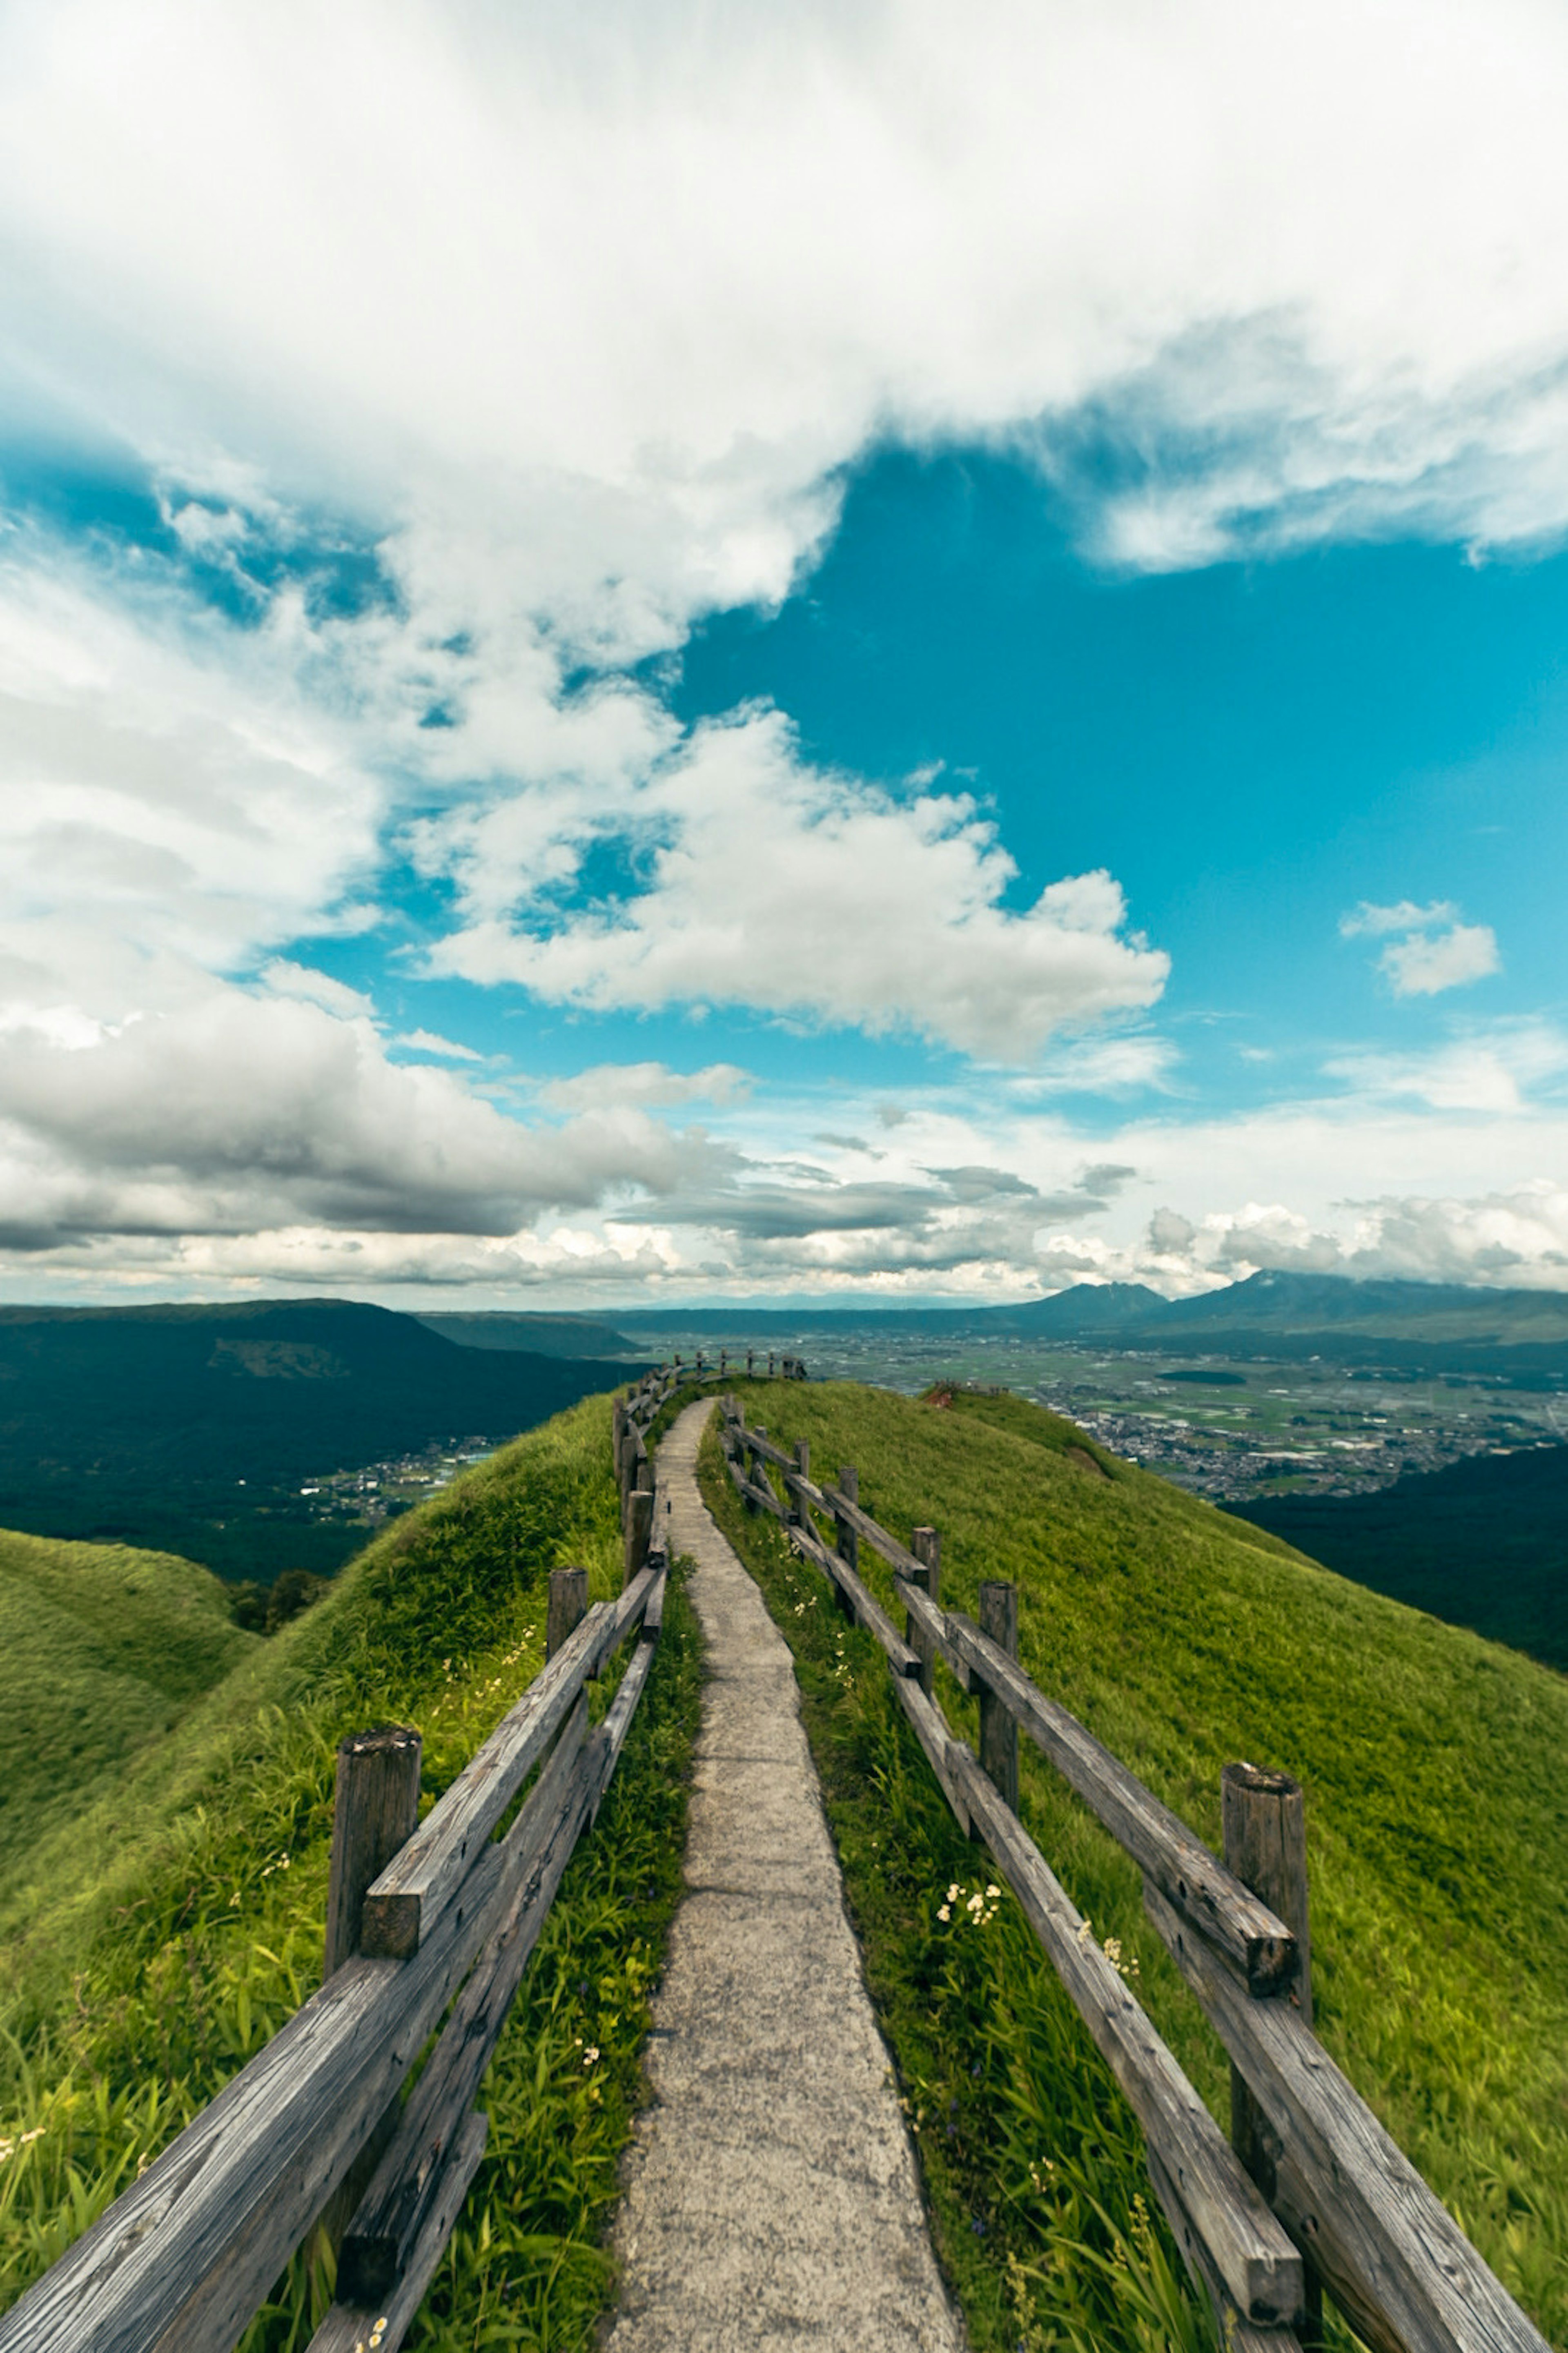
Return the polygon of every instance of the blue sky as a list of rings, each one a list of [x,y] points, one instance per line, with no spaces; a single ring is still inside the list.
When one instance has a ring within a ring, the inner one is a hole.
[[[1200,1289],[1267,1265],[1568,1286],[1568,1022],[1562,937],[1568,622],[1568,26],[1534,5],[1280,8],[998,5],[969,38],[934,5],[712,16],[669,1],[575,16],[354,0],[332,17],[285,4],[266,21],[169,0],[131,23],[98,0],[64,0],[0,26],[0,1292],[22,1299],[310,1291],[549,1306],[739,1293],[1022,1296],[1088,1276]]]

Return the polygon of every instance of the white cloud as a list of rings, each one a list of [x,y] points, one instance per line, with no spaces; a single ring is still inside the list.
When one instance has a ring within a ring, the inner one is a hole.
[[[1423,1053],[1405,1054],[1369,1050],[1340,1056],[1325,1065],[1327,1075],[1344,1081],[1358,1095],[1372,1100],[1410,1098],[1441,1113],[1515,1113],[1568,1071],[1568,1035],[1546,1021],[1497,1022],[1465,1033]]]
[[[439,1059],[478,1063],[485,1059],[476,1050],[422,1029],[418,1029],[392,1039],[393,1047],[423,1053]]]
[[[726,1103],[746,1095],[752,1085],[751,1074],[731,1063],[710,1064],[691,1073],[680,1073],[656,1060],[631,1064],[603,1064],[587,1069],[568,1079],[548,1082],[539,1090],[540,1101],[553,1110],[578,1111],[634,1103],[647,1108],[674,1106],[694,1102]]]
[[[980,23],[932,0],[776,14],[617,0],[597,12],[288,0],[251,16],[183,0],[19,0],[0,29],[0,425],[159,485],[172,541],[242,617],[224,620],[148,550],[124,559],[14,532],[0,548],[0,1211],[22,1241],[132,1267],[186,1248],[246,1281],[359,1258],[368,1280],[613,1280],[617,1263],[665,1281],[816,1249],[821,1278],[1026,1285],[1039,1268],[1137,1266],[1133,1215],[929,1197],[929,1168],[1008,1170],[1044,1203],[1069,1203],[1084,1140],[1047,1116],[907,1117],[882,1195],[821,1205],[821,1234],[745,1234],[721,1147],[671,1138],[626,1092],[557,1135],[531,1135],[446,1071],[392,1064],[357,993],[300,961],[301,938],[379,922],[368,896],[411,806],[426,865],[464,894],[445,965],[579,1008],[752,1004],[783,1018],[909,1031],[988,1060],[1034,1059],[1055,1030],[1149,1007],[1164,979],[1109,876],[1034,876],[1023,902],[1006,848],[979,807],[920,770],[894,792],[812,770],[767,716],[687,737],[629,663],[678,653],[700,615],[784,594],[824,542],[848,466],[879,438],[988,440],[1035,454],[1111,561],[1152,568],[1394,525],[1510,545],[1568,528],[1568,20],[1540,0],[1331,0],[1308,16],[1274,0],[1199,0],[1179,11],[1003,0]],[[1144,1171],[1199,1238],[1171,1280],[1207,1282],[1219,1248],[1416,1250],[1392,1210],[1364,1246],[1332,1222],[1346,1166],[1421,1233],[1427,1203],[1527,1202],[1450,1214],[1544,1268],[1549,1226],[1515,1188],[1562,1158],[1535,1070],[1491,1035],[1421,1061],[1343,1064],[1354,1100],[1266,1123],[1133,1124],[1092,1147]],[[1442,902],[1364,911],[1395,991],[1431,995],[1497,969],[1494,934]],[[1050,1046],[1039,1089],[1158,1084],[1170,1050],[1141,1032]],[[333,533],[374,554],[395,594],[354,608],[313,597],[305,576]],[[621,854],[626,878],[598,906],[574,903],[593,852]],[[678,1198],[731,1227],[683,1228]],[[410,1050],[465,1059],[416,1029]]]
[[[310,1003],[345,1018],[374,1014],[373,998],[328,975],[289,959],[274,958],[262,966],[259,977],[264,987],[274,995]]]
[[[552,1206],[590,1206],[710,1179],[727,1157],[698,1137],[679,1140],[636,1108],[597,1111],[554,1132],[529,1131],[468,1092],[459,1078],[426,1065],[393,1065],[367,1019],[345,1020],[302,998],[263,997],[214,985],[202,1001],[127,1023],[84,1044],[19,1028],[0,1036],[0,1224],[14,1248],[41,1250],[96,1233],[225,1233],[323,1223],[365,1231],[509,1235]]]
[[[1501,966],[1495,932],[1488,925],[1463,923],[1453,902],[1437,902],[1423,906],[1406,901],[1387,906],[1364,902],[1340,920],[1342,936],[1403,934],[1388,940],[1377,961],[1397,997],[1435,995],[1495,974]]]
[[[1386,945],[1380,959],[1380,966],[1388,976],[1397,997],[1435,995],[1499,972],[1500,962],[1495,934],[1489,926],[1456,924],[1447,931],[1432,935],[1418,934]]]
[[[970,798],[957,795],[895,797],[804,765],[779,715],[755,712],[732,723],[707,726],[615,810],[533,806],[527,858],[517,855],[518,801],[423,828],[416,838],[426,867],[455,873],[464,896],[460,925],[433,956],[433,969],[480,982],[516,981],[548,1000],[592,1008],[653,1010],[691,1001],[744,1005],[880,1033],[900,1029],[974,1055],[1023,1061],[1058,1027],[1149,1005],[1162,990],[1169,959],[1121,933],[1126,911],[1120,887],[1104,872],[1053,882],[1020,914],[1001,904],[1016,869]],[[607,838],[642,858],[644,877],[614,904],[555,913],[537,875],[558,876]]]

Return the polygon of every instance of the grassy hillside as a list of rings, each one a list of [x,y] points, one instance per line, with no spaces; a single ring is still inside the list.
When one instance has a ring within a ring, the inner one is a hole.
[[[319,1981],[336,1741],[346,1732],[386,1719],[417,1724],[425,1736],[425,1801],[433,1802],[543,1662],[545,1582],[551,1566],[585,1561],[595,1599],[618,1589],[620,1548],[606,1402],[599,1398],[530,1433],[383,1535],[307,1616],[251,1653],[170,1732],[132,1758],[110,1797],[27,1846],[0,1887],[0,2307],[12,2301],[290,2014]],[[463,2220],[410,2344],[448,2353],[480,2343],[559,2353],[591,2342],[611,2275],[601,2242],[640,2088],[640,2045],[680,1873],[687,1761],[697,1712],[699,1657],[692,1615],[672,1592],[658,1661],[600,1820],[575,1857],[484,2090],[492,2138]],[[304,2343],[330,2290],[330,2266],[300,2258],[246,2342],[246,2353],[287,2353]]]
[[[900,1536],[924,1521],[941,1527],[944,1598],[973,1612],[983,1576],[1017,1581],[1022,1662],[1217,1848],[1220,1767],[1236,1757],[1289,1769],[1305,1784],[1314,1915],[1314,1984],[1321,2035],[1502,2277],[1559,2346],[1568,2336],[1568,1682],[1537,1664],[1342,1581],[1267,1535],[1089,1446],[1071,1426],[1016,1398],[957,1396],[948,1409],[846,1386],[773,1386],[748,1403],[781,1443],[809,1438],[818,1477],[854,1461],[865,1506]],[[707,1489],[797,1651],[808,1720],[876,1992],[916,2121],[942,2252],[980,2347],[1203,2343],[1208,2326],[1173,2273],[1168,2246],[1143,2207],[1135,2135],[1114,2089],[1007,1898],[975,1925],[967,1898],[986,1885],[983,1857],[958,1838],[888,1693],[880,1653],[835,1615],[816,1573],[794,1562],[772,1522],[745,1518],[710,1442]],[[1100,1937],[1112,1939],[1169,2042],[1219,2116],[1226,2112],[1222,2055],[1142,1916],[1136,1873],[1027,1743],[1023,1746],[1023,1810],[1035,1836]],[[938,1671],[949,1718],[973,1737],[973,1704]],[[890,1601],[890,1586],[865,1547],[861,1565]]]
[[[223,1584],[204,1568],[175,1556],[114,1546],[63,1543],[0,1530],[0,1871],[8,1865],[17,1846],[38,1836],[42,1825],[80,1814],[109,1775],[116,1775],[144,1744],[169,1731],[191,1703],[226,1676],[260,1641],[233,1624]]]

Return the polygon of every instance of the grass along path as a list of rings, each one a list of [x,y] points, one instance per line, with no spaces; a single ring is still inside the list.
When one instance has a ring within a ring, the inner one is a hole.
[[[315,1609],[256,1651],[163,1740],[140,1754],[117,1794],[30,1849],[25,1883],[8,1889],[0,1924],[0,2306],[12,2301],[258,2048],[319,1982],[335,1747],[344,1732],[388,1718],[421,1726],[427,1804],[434,1801],[542,1663],[548,1569],[586,1561],[593,1599],[618,1591],[620,1541],[605,1400],[593,1400],[519,1440],[374,1543]],[[489,2150],[410,2346],[560,2352],[591,2344],[614,2279],[604,2237],[616,2200],[618,2158],[643,2096],[641,2051],[679,1876],[700,1673],[699,1632],[678,1580],[667,1604],[660,1651],[599,1821],[574,1860],[480,2097],[492,2121]],[[299,2258],[245,2342],[245,2353],[295,2353],[331,2295],[331,2264]]]
[[[1314,1984],[1321,2037],[1513,2293],[1558,2346],[1568,2335],[1568,1683],[1547,1669],[1344,1583],[1253,1529],[1089,1446],[1070,1426],[1017,1399],[957,1398],[949,1410],[847,1385],[773,1386],[746,1396],[746,1411],[782,1443],[809,1438],[818,1478],[853,1461],[865,1507],[901,1537],[922,1520],[942,1527],[944,1599],[973,1612],[981,1576],[1008,1576],[1019,1585],[1022,1662],[1217,1848],[1219,1768],[1233,1756],[1287,1767],[1305,1783],[1314,1914]],[[1169,2270],[1168,2242],[1146,2213],[1135,2127],[1008,1897],[986,1897],[983,1852],[961,1842],[886,1687],[880,1653],[833,1614],[826,1588],[767,1522],[746,1519],[711,1446],[704,1491],[796,1650],[805,1715],[874,1993],[915,2110],[940,2252],[979,2346],[1157,2345],[1204,2341],[1208,2322]],[[1142,1915],[1136,1872],[1027,1743],[1023,1744],[1023,1812],[1034,1836],[1099,1936],[1111,1942],[1168,2042],[1218,2116],[1226,2115],[1223,2055]],[[939,1693],[952,1722],[973,1739],[973,1706],[939,1669]],[[862,1546],[862,1572],[891,1600],[880,1564]]]

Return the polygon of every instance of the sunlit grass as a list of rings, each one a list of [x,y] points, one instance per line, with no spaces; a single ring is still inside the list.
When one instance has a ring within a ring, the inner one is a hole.
[[[947,1409],[847,1385],[769,1385],[746,1401],[779,1443],[808,1438],[819,1482],[854,1461],[865,1507],[903,1539],[922,1521],[942,1528],[943,1599],[973,1612],[982,1577],[1018,1583],[1022,1662],[1216,1847],[1220,1767],[1239,1756],[1291,1770],[1307,1787],[1318,2025],[1325,2042],[1499,2274],[1557,2344],[1568,2332],[1568,1683],[1546,1669],[1345,1583],[1199,1501],[1123,1464],[1102,1477],[1070,1425],[1014,1398],[959,1398]],[[1178,2331],[1162,2284],[1169,2243],[1143,2235],[1142,2164],[1131,2120],[1008,1900],[979,1937],[937,1917],[950,1883],[973,1889],[984,1855],[960,1840],[887,1688],[879,1651],[836,1616],[824,1581],[790,1554],[773,1523],[743,1513],[709,1436],[703,1487],[796,1651],[808,1721],[878,2003],[922,2126],[920,2137],[942,2257],[963,2297],[976,2344],[1141,2343],[1144,2326]],[[1027,1743],[1022,1744],[1022,1810],[1036,1839],[1100,1938],[1113,1937],[1163,2034],[1218,2116],[1227,2115],[1223,2055],[1142,1915],[1137,1873]],[[955,1727],[974,1737],[973,1705],[939,1668],[939,1694]],[[1180,2279],[1170,2290],[1189,2329],[1207,2321]],[[890,1580],[863,1545],[861,1570],[890,1604]],[[1142,2278],[1133,2322],[1122,2286]]]
[[[70,2242],[313,1990],[320,1978],[335,1749],[342,1734],[379,1720],[420,1725],[429,1804],[543,1663],[545,1579],[552,1566],[587,1563],[594,1599],[618,1589],[620,1546],[606,1402],[597,1399],[527,1435],[374,1544],[314,1612],[268,1643],[165,1741],[142,1756],[121,1792],[31,1857],[32,1900],[13,1896],[0,1989],[0,2304],[8,2303]],[[678,1590],[668,1605],[659,1654],[599,1822],[574,1859],[479,2100],[492,2121],[487,2156],[412,2344],[564,2348],[590,2342],[611,2278],[603,2240],[640,2084],[640,2048],[680,1873],[688,1754],[696,1722],[700,1653],[693,1618]],[[305,2343],[331,2290],[330,2265],[297,2259],[247,2343],[247,2353],[279,2353]]]

